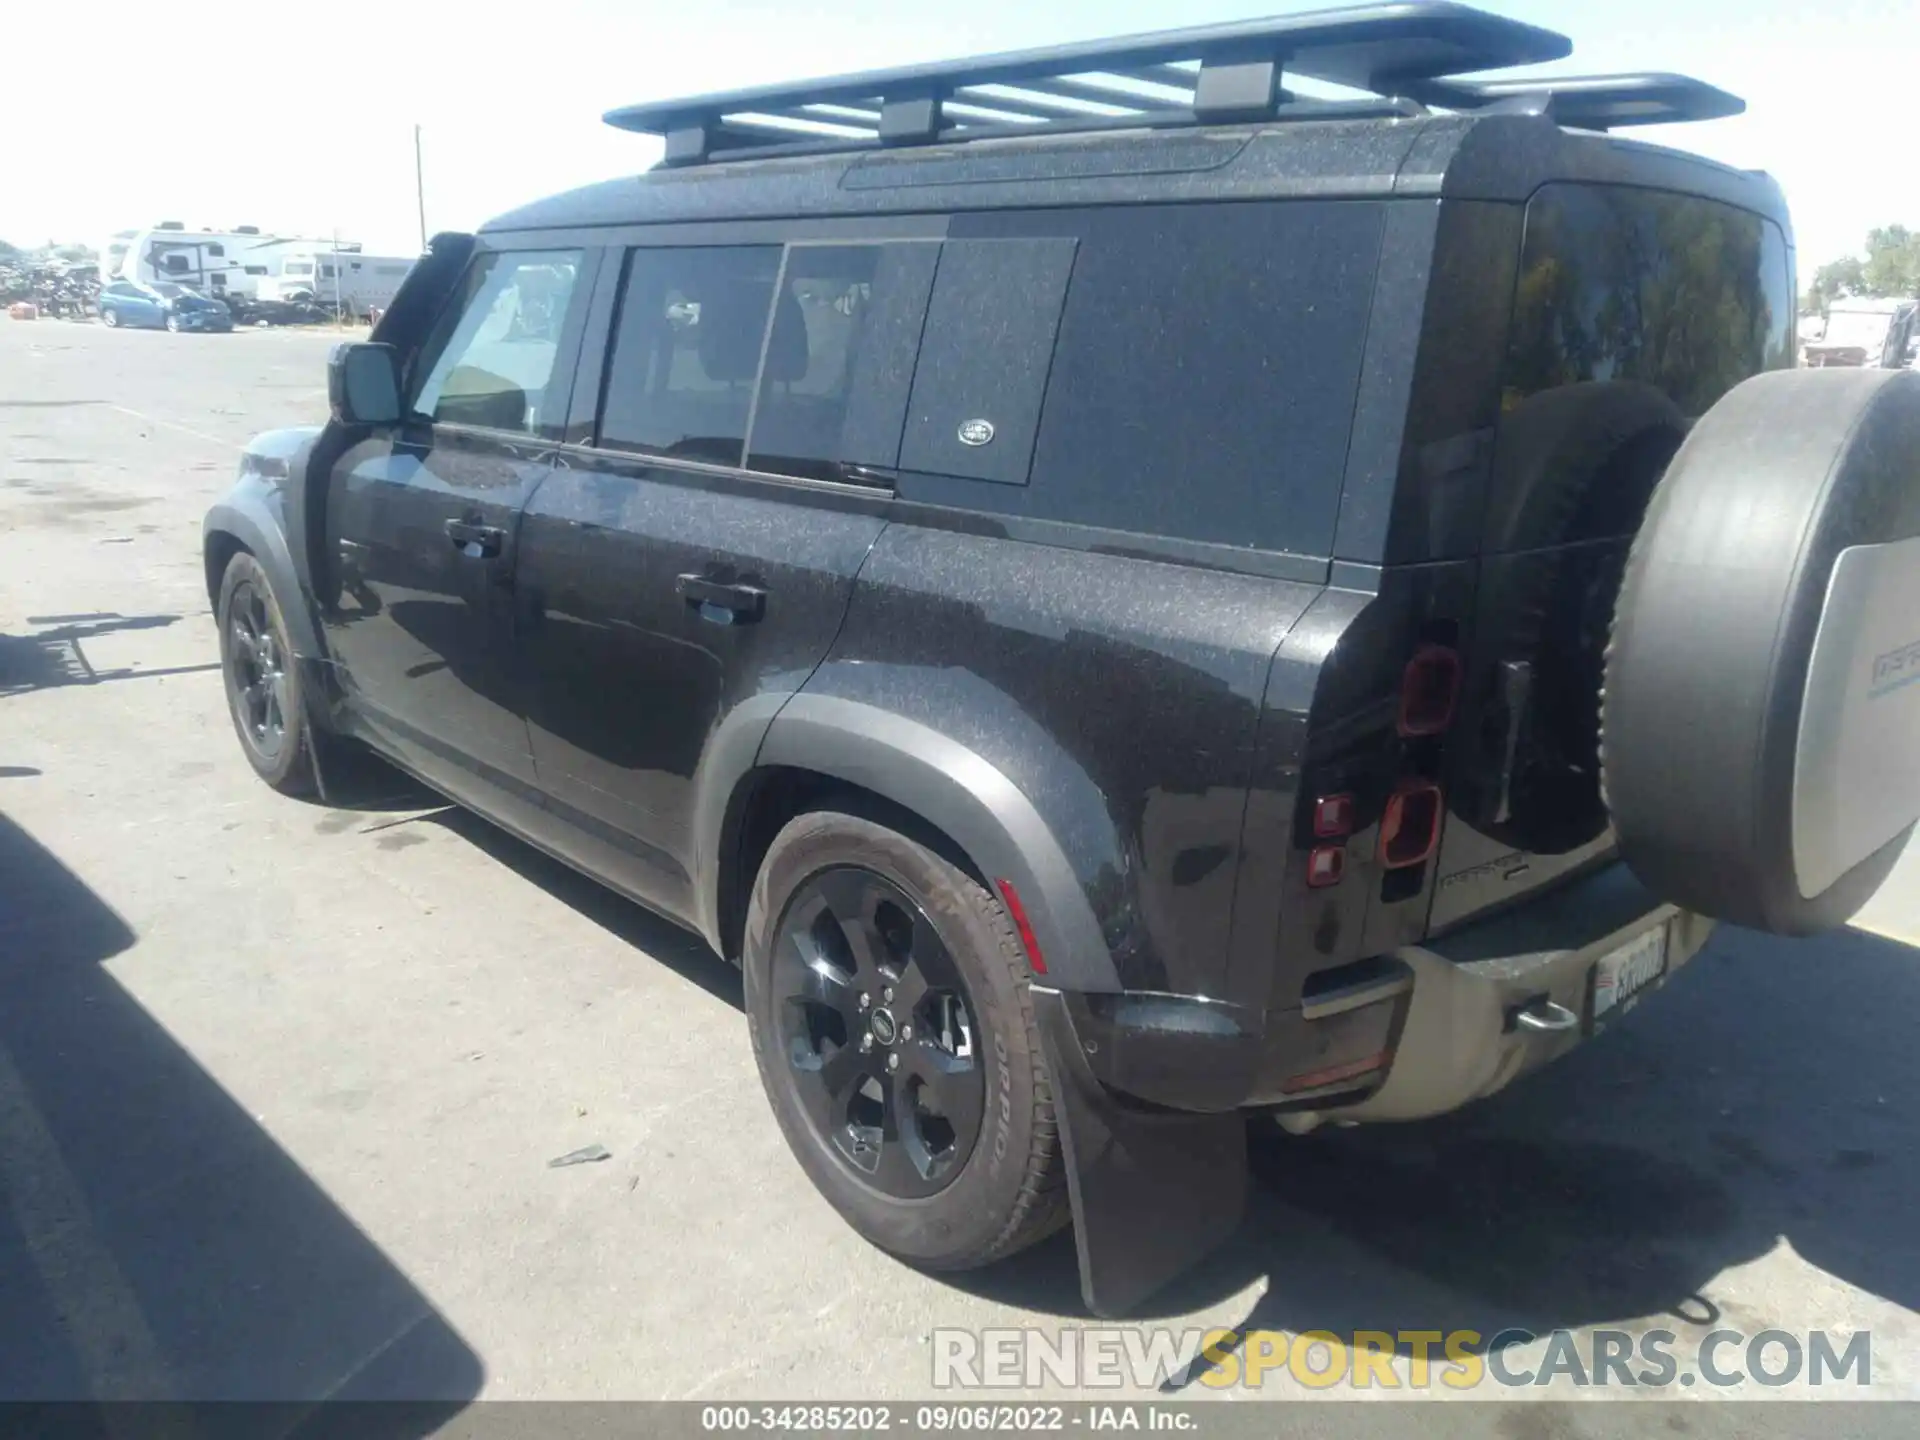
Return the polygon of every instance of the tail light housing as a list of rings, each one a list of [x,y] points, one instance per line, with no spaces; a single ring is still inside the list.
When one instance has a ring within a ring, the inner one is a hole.
[[[1444,807],[1440,787],[1428,781],[1412,781],[1395,790],[1386,803],[1380,825],[1378,847],[1378,862],[1388,870],[1409,868],[1426,862],[1437,846]]]
[[[1458,702],[1462,681],[1462,666],[1458,653],[1450,647],[1425,643],[1418,648],[1403,674],[1397,730],[1400,737],[1411,738],[1441,734],[1452,721]]]
[[[1344,875],[1345,846],[1339,844],[1320,845],[1312,850],[1309,857],[1307,872],[1307,883],[1310,888],[1323,888],[1338,884]]]
[[[1313,815],[1313,833],[1317,839],[1339,839],[1349,836],[1354,830],[1356,801],[1352,794],[1343,793],[1320,797],[1316,802]]]

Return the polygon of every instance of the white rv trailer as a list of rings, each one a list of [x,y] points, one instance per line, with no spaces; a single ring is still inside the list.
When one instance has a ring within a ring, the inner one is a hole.
[[[250,225],[226,230],[189,230],[177,222],[168,222],[146,229],[115,234],[102,251],[102,281],[127,280],[145,284],[169,282],[186,286],[214,298],[257,298],[264,282],[277,276],[283,258],[292,248],[333,247],[331,242],[265,233]],[[360,244],[340,242],[338,250],[357,254]]]
[[[336,309],[357,316],[388,306],[417,257],[368,255],[356,249],[324,247],[286,247],[275,259],[275,273],[261,283],[257,292],[260,299],[307,300],[325,309]]]

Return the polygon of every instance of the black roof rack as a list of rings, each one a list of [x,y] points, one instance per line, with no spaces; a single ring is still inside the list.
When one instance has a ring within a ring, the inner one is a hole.
[[[1698,80],[1676,74],[1648,73],[1605,76],[1518,78],[1477,81],[1440,80],[1411,87],[1410,94],[1426,103],[1460,110],[1516,110],[1543,114],[1570,128],[1606,130],[1619,126],[1700,121],[1742,114],[1746,107],[1742,99]]]
[[[1580,128],[1711,118],[1745,108],[1736,98],[1685,77],[1658,75],[1569,79],[1466,81],[1454,77],[1565,58],[1573,48],[1565,36],[1444,0],[1411,0],[1177,30],[635,105],[605,115],[615,127],[664,137],[666,165],[1033,134],[1299,118],[1421,113],[1427,104],[1462,110],[1530,110]],[[1347,100],[1300,99],[1283,88],[1285,74],[1338,84],[1372,97]]]

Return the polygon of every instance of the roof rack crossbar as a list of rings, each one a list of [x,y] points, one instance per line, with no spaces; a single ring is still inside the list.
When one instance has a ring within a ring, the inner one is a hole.
[[[1070,119],[1099,118],[1101,113],[1092,109],[1085,103],[1063,103],[1020,88],[1002,87],[995,89],[972,86],[963,86],[955,89],[950,96],[950,100],[1001,110],[1008,113],[1023,112],[1043,119]]]
[[[1535,79],[1461,79],[1497,69],[1561,59],[1572,49],[1563,36],[1445,0],[1398,0],[1314,13],[1190,28],[637,105],[610,112],[609,124],[666,138],[665,165],[1011,136],[1345,115],[1418,114],[1427,106],[1474,112],[1525,110],[1577,129],[1709,119],[1741,112],[1742,101],[1698,81],[1662,74]],[[1351,102],[1303,102],[1285,88],[1288,75],[1337,84],[1359,93]]]
[[[1061,76],[1048,78],[1034,77],[1011,83],[1037,94],[1142,110],[1182,109],[1182,102],[1169,96],[1141,94],[1112,83],[1102,84],[1095,78]]]

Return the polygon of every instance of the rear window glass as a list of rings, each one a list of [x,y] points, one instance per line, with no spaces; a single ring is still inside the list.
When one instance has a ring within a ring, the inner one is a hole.
[[[1697,418],[1738,382],[1760,371],[1790,365],[1794,294],[1785,240],[1778,228],[1755,214],[1704,199],[1625,187],[1563,184],[1544,187],[1529,205],[1504,397],[1506,408],[1539,391],[1582,382],[1630,381],[1655,386],[1689,418]]]
[[[1502,389],[1493,478],[1482,540],[1484,552],[1520,551],[1632,534],[1660,475],[1691,424],[1735,385],[1759,371],[1792,366],[1793,284],[1785,238],[1775,225],[1752,213],[1696,197],[1618,186],[1559,184],[1544,187],[1529,204]]]

